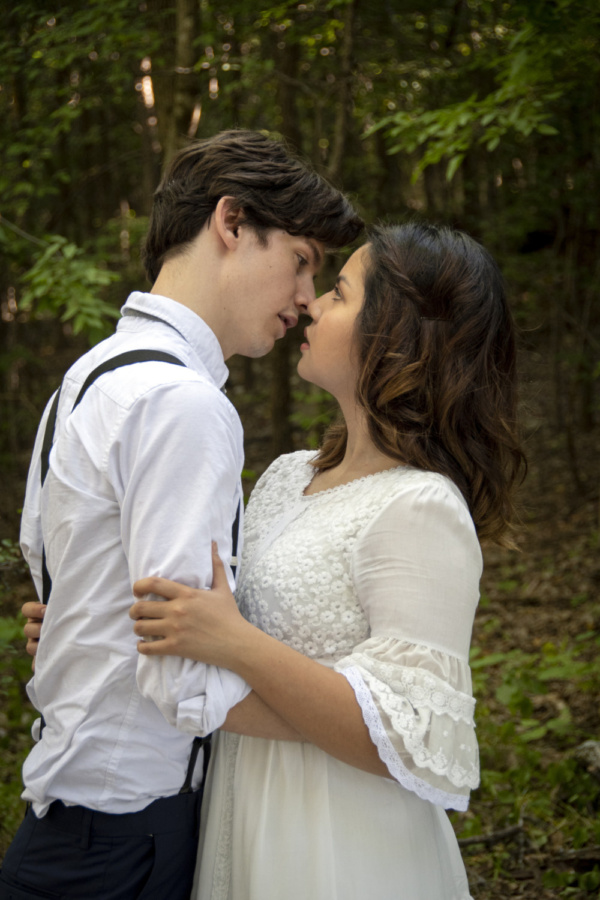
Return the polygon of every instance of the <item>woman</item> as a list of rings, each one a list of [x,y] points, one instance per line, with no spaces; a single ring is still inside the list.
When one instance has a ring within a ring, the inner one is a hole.
[[[217,555],[213,591],[198,592],[159,578],[136,583],[136,595],[159,594],[172,602],[140,601],[131,609],[137,635],[164,639],[138,644],[141,654],[178,654],[233,669],[246,679],[266,711],[244,724],[233,709],[217,741],[208,790],[197,891],[202,900],[326,900],[373,897],[379,900],[467,900],[469,893],[464,867],[444,808],[466,809],[470,790],[479,784],[468,653],[481,569],[480,539],[508,542],[513,509],[510,493],[524,462],[515,434],[515,332],[498,270],[486,251],[461,232],[421,224],[375,230],[368,244],[353,254],[330,291],[308,306],[311,318],[298,369],[301,376],[334,394],[344,419],[328,432],[319,453],[301,452],[278,458],[259,481],[247,508],[244,553],[236,606]]]

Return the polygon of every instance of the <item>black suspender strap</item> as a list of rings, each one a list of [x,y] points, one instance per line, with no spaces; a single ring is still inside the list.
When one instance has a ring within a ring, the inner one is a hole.
[[[95,380],[103,374],[114,369],[139,362],[150,361],[160,361],[182,366],[186,365],[176,357],[163,351],[151,351],[140,350],[136,351],[131,351],[120,354],[102,363],[89,374],[84,383],[77,397],[73,407],[74,410],[82,399],[87,390]]]
[[[49,459],[52,446],[58,406],[62,384],[57,391],[49,413],[46,425],[42,447],[41,456],[41,485],[43,485],[49,469]],[[42,543],[42,604],[47,605],[51,591],[52,583],[47,567],[45,549]]]
[[[211,734],[204,737],[196,736],[193,741],[184,783],[179,792],[180,794],[191,793],[194,789],[192,785],[194,772],[200,748],[204,746],[203,773],[203,783],[206,776],[211,750]]]
[[[52,446],[56,420],[57,410],[61,392],[62,384],[56,392],[49,414],[46,426],[41,453],[41,485],[43,486],[49,467],[49,457]]]
[[[141,350],[126,352],[110,359],[96,367],[87,377],[74,403],[73,410],[80,403],[86,391],[95,380],[103,374],[114,369],[139,362],[150,361],[160,361],[182,366],[186,365],[173,355],[157,350]],[[49,413],[45,431],[41,454],[41,484],[43,485],[49,469],[49,460],[53,442],[58,406],[62,385],[60,386],[56,394]],[[42,603],[48,605],[52,584],[46,563],[45,549],[42,545]]]
[[[232,573],[235,579],[238,563],[239,565],[238,556],[238,544],[241,508],[241,499],[238,505],[234,522],[232,528],[232,553],[231,566]]]

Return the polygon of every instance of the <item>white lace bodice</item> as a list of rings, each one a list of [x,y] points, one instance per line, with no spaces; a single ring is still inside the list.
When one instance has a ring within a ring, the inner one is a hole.
[[[305,497],[304,491],[314,474],[309,450],[278,458],[259,481],[247,506],[242,574],[237,594],[241,611],[253,624],[302,653],[345,674],[352,685],[373,738],[392,776],[421,796],[445,806],[464,808],[469,791],[478,781],[468,650],[481,570],[481,556],[472,521],[460,492],[443,476],[405,467],[395,468]]]
[[[397,477],[396,469],[310,496],[302,494],[315,471],[307,462],[314,454],[306,452],[299,461],[289,457],[280,458],[270,469],[268,477],[255,489],[246,514],[243,574],[238,593],[240,606],[245,616],[262,630],[308,656],[332,663],[344,656],[369,635],[369,624],[354,589],[352,573],[353,558],[352,551],[361,532],[381,506]],[[289,465],[293,460],[301,465]]]

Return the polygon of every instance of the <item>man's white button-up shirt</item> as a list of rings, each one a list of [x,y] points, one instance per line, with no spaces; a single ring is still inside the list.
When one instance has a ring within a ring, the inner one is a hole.
[[[40,488],[40,454],[49,405],[40,424],[28,480],[20,542],[41,598],[41,556],[43,543],[53,586],[36,660],[36,673],[27,687],[31,700],[46,720],[41,740],[35,745],[24,766],[25,797],[39,817],[54,799],[112,813],[135,812],[157,798],[177,793],[184,781],[193,735],[205,735],[221,725],[229,709],[248,694],[248,685],[230,671],[172,657],[148,658],[139,656],[128,610],[133,601],[132,583],[143,576],[158,575],[205,589],[212,583],[211,540],[217,540],[222,560],[230,560],[232,523],[241,497],[243,438],[240,418],[221,390],[228,374],[219,343],[204,321],[183,305],[158,295],[134,293],[127,299],[116,333],[79,359],[64,377],[48,476]],[[186,367],[153,361],[122,367],[98,377],[74,412],[73,405],[86,376],[101,363],[121,353],[137,349],[160,350],[177,356]]]

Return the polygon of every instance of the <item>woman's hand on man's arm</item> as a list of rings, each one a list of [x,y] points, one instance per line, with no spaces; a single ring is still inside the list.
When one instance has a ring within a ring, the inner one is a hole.
[[[27,653],[33,657],[32,662],[32,670],[35,671],[35,656],[37,652],[39,640],[41,633],[43,618],[47,607],[39,602],[29,601],[22,606],[21,612],[28,621],[24,627],[24,635],[27,639],[26,648]]]

